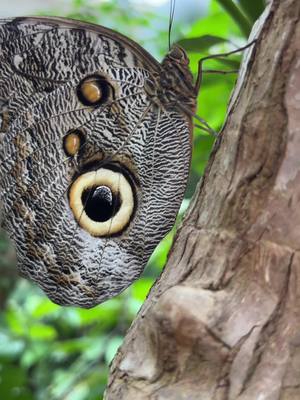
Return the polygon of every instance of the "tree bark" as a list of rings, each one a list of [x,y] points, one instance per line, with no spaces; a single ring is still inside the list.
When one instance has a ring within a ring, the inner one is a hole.
[[[111,366],[111,374],[105,398],[109,400],[300,400],[300,252],[300,107],[300,0],[274,0],[265,11],[263,19],[254,30],[258,41],[248,56],[230,105],[226,124],[214,147],[206,172],[199,185],[189,210],[177,235],[166,266],[160,278],[151,291]]]

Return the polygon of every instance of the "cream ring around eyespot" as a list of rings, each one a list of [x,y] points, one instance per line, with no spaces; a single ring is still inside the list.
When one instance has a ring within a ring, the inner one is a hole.
[[[76,220],[80,226],[93,236],[97,237],[114,235],[122,231],[130,221],[134,208],[134,197],[132,187],[122,173],[102,168],[99,170],[88,172],[78,177],[71,186],[69,194],[69,204]],[[84,210],[84,205],[82,201],[82,195],[84,191],[100,185],[108,187],[114,195],[120,195],[120,207],[116,214],[106,221],[104,222],[98,222],[94,221],[88,216]]]

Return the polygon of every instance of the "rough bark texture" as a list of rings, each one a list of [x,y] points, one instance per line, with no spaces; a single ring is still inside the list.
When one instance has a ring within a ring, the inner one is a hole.
[[[128,333],[124,343],[113,362],[106,396],[107,400],[299,400],[300,394],[300,117],[300,0],[274,0],[265,14],[265,20],[257,36],[257,43],[250,56],[238,89],[232,100],[226,125],[216,144],[204,177],[200,183],[192,205],[177,236],[166,267]]]

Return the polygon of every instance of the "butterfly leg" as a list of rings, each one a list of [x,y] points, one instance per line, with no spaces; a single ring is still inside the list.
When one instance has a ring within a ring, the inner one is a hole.
[[[202,80],[202,76],[204,71],[202,67],[204,61],[208,60],[209,59],[216,59],[230,56],[231,55],[245,50],[255,44],[256,40],[254,40],[244,46],[232,51],[224,53],[214,54],[201,58],[198,62],[198,73],[195,86],[195,90],[197,93],[199,92]],[[223,72],[220,73],[224,73],[224,70]]]
[[[198,73],[195,86],[195,91],[198,95],[199,93],[202,81],[203,73],[217,73],[224,74],[237,73],[238,70],[203,70],[203,62],[209,59],[216,59],[226,57],[231,55],[242,51],[252,46],[257,40],[254,40],[242,47],[235,50],[229,52],[210,55],[202,58],[198,62]],[[202,125],[194,124],[199,128],[211,134],[216,137],[218,134],[200,117],[194,114],[194,116]]]

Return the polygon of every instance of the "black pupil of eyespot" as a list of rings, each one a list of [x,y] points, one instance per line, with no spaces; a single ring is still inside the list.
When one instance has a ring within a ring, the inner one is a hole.
[[[114,194],[109,187],[105,186],[99,186],[89,189],[85,190],[82,195],[82,202],[85,212],[89,218],[96,222],[103,222],[107,221],[113,217],[118,211],[120,207],[120,200],[119,196]]]

